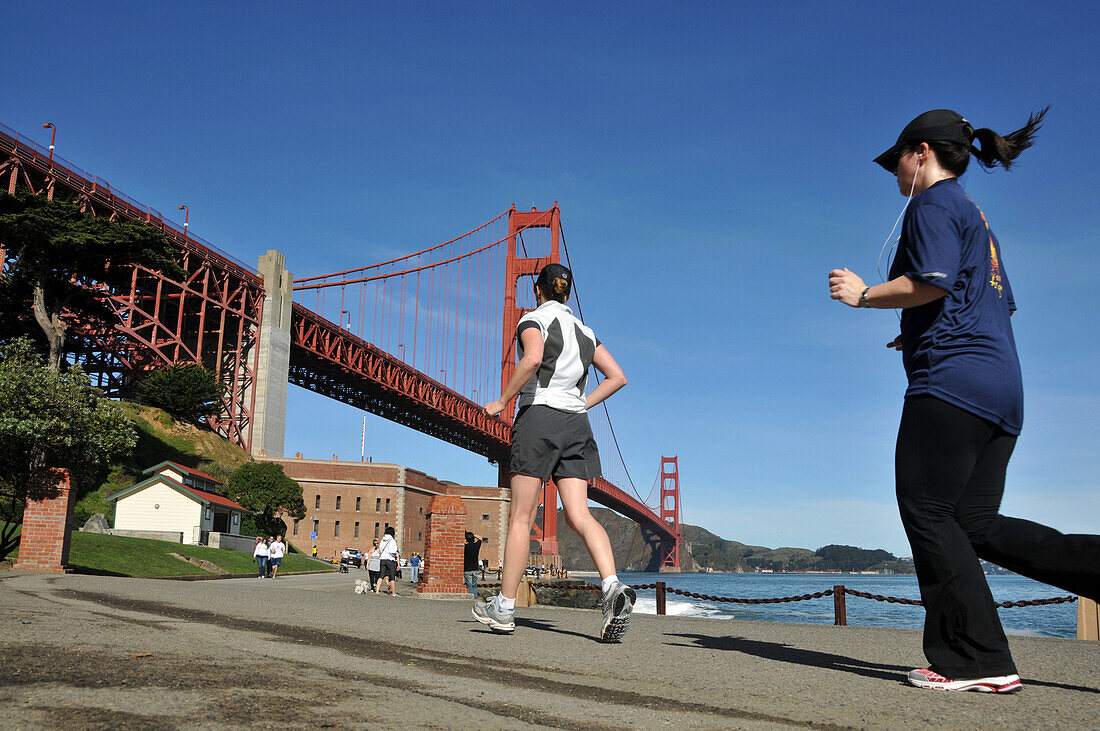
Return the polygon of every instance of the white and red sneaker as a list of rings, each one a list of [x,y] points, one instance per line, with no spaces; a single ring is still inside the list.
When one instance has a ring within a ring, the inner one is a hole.
[[[1004,676],[996,676],[966,680],[951,680],[928,669],[914,669],[907,674],[909,683],[919,688],[934,689],[950,691],[970,691],[1000,693],[1013,693],[1021,690],[1022,686],[1019,676],[1015,674]]]

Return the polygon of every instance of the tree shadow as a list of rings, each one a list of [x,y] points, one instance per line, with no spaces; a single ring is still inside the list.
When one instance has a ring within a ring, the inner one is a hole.
[[[668,642],[670,646],[690,647],[724,651],[734,651],[775,661],[846,672],[875,679],[906,683],[905,676],[909,669],[901,666],[870,662],[837,654],[802,649],[783,644],[736,637],[718,637],[696,634],[675,634],[666,636],[688,639],[693,644]]]
[[[117,572],[69,564],[68,568],[75,574],[101,576],[126,577],[130,575]]]

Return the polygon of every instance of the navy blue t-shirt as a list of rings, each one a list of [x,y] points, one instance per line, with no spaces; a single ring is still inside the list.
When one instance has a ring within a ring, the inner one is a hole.
[[[903,309],[901,323],[903,362],[910,383],[905,396],[929,394],[992,422],[1014,435],[1021,431],[1023,416],[1022,378],[1010,321],[1015,304],[997,241],[980,210],[953,178],[938,182],[913,199],[906,214],[897,254],[889,274],[890,280],[903,276],[946,290],[947,296],[922,306]]]

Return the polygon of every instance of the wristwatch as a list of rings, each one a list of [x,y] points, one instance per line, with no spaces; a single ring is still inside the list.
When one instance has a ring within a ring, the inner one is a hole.
[[[869,307],[867,302],[867,298],[870,287],[866,287],[861,294],[858,303],[858,307],[864,308]]]

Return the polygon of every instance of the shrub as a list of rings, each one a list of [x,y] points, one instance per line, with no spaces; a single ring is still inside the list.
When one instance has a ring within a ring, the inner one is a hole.
[[[223,387],[218,383],[213,374],[200,364],[189,363],[171,365],[163,369],[152,372],[142,380],[138,387],[138,395],[140,402],[163,409],[178,418],[195,421],[214,412],[222,393]]]

